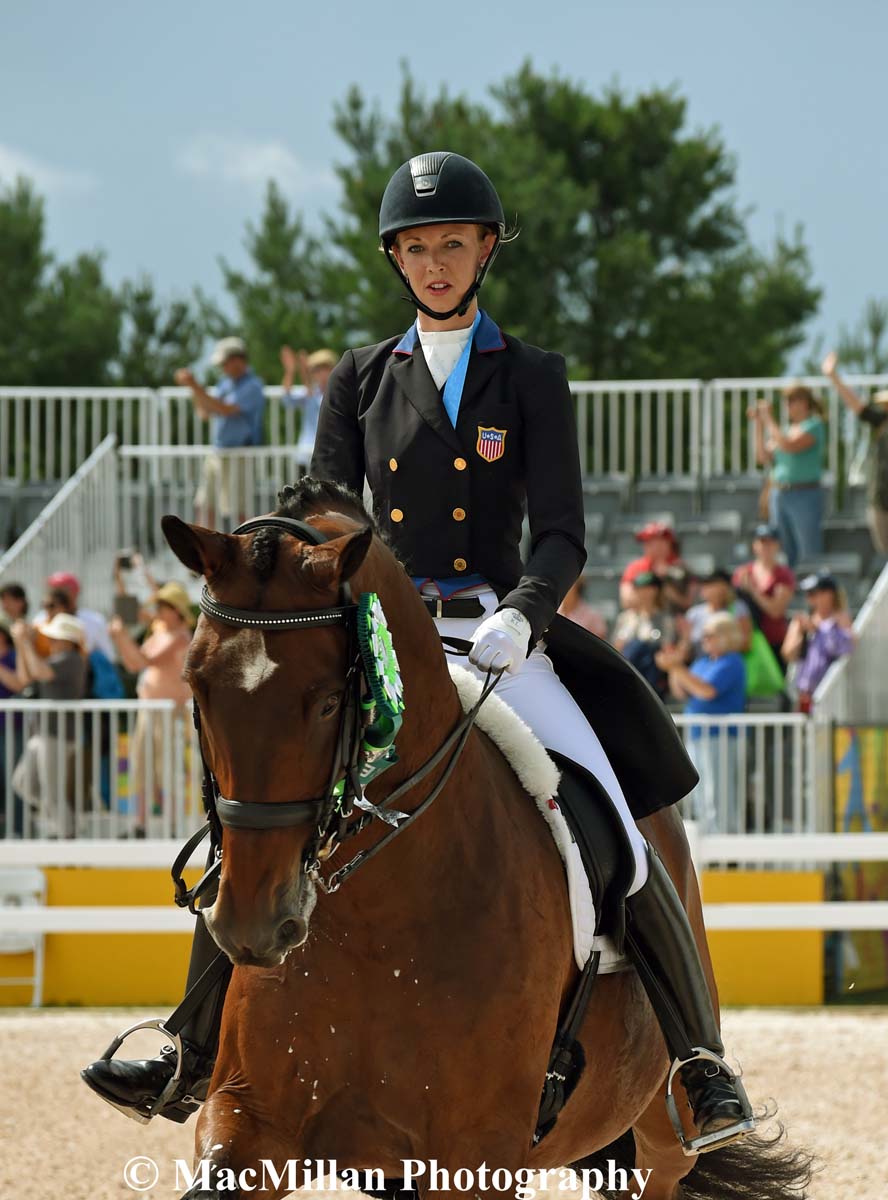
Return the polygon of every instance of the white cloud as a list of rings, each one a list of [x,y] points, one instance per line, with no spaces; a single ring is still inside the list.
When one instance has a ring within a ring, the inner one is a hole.
[[[94,190],[97,185],[97,180],[91,173],[55,166],[9,146],[0,144],[0,181],[7,185],[11,184],[19,176],[24,176],[33,182],[39,192],[55,195],[85,194]]]
[[[192,139],[181,148],[177,156],[177,167],[186,174],[238,184],[253,188],[264,188],[268,180],[273,180],[288,192],[303,192],[313,189],[330,187],[335,181],[331,171],[306,165],[282,142],[271,140],[263,141],[217,135],[208,135]]]

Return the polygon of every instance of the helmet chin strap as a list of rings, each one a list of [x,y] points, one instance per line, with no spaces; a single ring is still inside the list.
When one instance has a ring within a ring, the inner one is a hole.
[[[414,291],[394,256],[389,246],[385,246],[385,255],[401,282],[406,285],[409,295],[402,298],[435,321],[445,321],[457,315],[461,316],[465,315],[472,301],[480,290],[490,266],[499,249],[500,240],[498,236],[490,253],[480,269],[475,280],[456,306],[444,312],[434,310],[421,301]]]

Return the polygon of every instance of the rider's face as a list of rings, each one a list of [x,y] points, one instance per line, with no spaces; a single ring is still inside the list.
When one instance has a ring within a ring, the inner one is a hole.
[[[435,311],[446,312],[455,307],[475,281],[478,272],[490,253],[495,241],[494,235],[479,225],[449,223],[414,228],[398,235],[393,247],[393,252],[413,291],[425,305]]]

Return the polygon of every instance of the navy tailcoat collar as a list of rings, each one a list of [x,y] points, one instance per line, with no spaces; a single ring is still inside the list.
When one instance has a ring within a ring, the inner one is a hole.
[[[440,393],[430,373],[420,345],[415,321],[392,352],[396,359],[392,366],[392,374],[412,404],[427,423],[457,451],[462,453],[463,446],[446,413]],[[506,349],[506,343],[499,328],[482,309],[481,320],[476,330],[468,367],[460,410],[479,395],[496,368],[495,352]],[[414,353],[418,346],[421,353]]]

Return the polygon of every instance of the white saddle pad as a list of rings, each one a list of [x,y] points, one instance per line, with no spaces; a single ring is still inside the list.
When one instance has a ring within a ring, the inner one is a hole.
[[[582,968],[593,951],[601,952],[599,974],[626,969],[629,964],[625,957],[618,954],[609,938],[595,936],[595,911],[591,890],[578,848],[556,799],[560,775],[556,766],[532,731],[502,699],[493,694],[485,700],[475,723],[498,747],[511,766],[524,789],[530,794],[549,828],[564,863],[569,897],[575,957],[578,967]],[[452,663],[448,666],[464,711],[471,709],[482,691],[481,681],[466,668]]]

